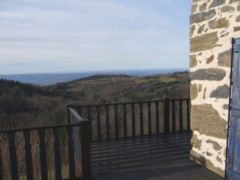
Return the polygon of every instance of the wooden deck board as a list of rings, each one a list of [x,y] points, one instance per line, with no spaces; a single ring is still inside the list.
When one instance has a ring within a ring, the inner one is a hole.
[[[196,164],[189,160],[190,143],[191,133],[175,133],[175,134],[140,137],[100,142],[93,142],[91,145],[91,150],[92,158],[91,162],[92,166],[92,179],[97,180],[166,180],[184,180],[188,179],[201,180],[221,180],[222,178]]]

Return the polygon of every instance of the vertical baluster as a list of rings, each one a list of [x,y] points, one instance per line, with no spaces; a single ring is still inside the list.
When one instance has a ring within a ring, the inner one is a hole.
[[[191,127],[190,122],[190,101],[188,98],[186,101],[187,108],[186,106],[187,110],[187,130],[190,131],[191,129],[190,125]]]
[[[114,105],[114,109],[115,123],[115,138],[118,139],[119,138],[119,134],[118,121],[118,106],[116,105]]]
[[[101,139],[101,123],[100,110],[100,106],[97,106],[97,132],[98,136],[97,134],[98,140],[99,142]]]
[[[71,120],[70,107],[71,106],[67,106],[67,123],[70,124],[72,123]]]
[[[92,108],[90,105],[88,108],[87,106],[87,118],[90,122],[92,120],[92,116],[91,112]],[[95,128],[94,131],[92,131],[93,126],[91,129],[91,135],[92,133],[93,132],[95,132]],[[95,137],[93,135],[90,137]]]
[[[123,112],[123,122],[124,136],[126,139],[127,135],[127,111],[126,104],[122,104]]]
[[[155,102],[156,118],[156,132],[157,134],[160,133],[159,124],[160,124],[159,121],[160,123],[159,110],[159,102]]]
[[[40,129],[39,131],[38,129],[40,143],[39,148],[40,146],[40,164],[41,178],[42,180],[46,180],[48,179],[47,168],[46,150],[45,141],[45,131],[44,129]]]
[[[75,169],[75,162],[74,153],[73,138],[73,127],[67,127],[68,133],[68,150],[69,166],[69,177],[70,179],[74,179],[76,178]]]
[[[87,118],[90,122],[91,120],[91,107],[88,107],[87,110]]]
[[[135,123],[135,105],[133,102],[131,105],[132,119],[132,136],[135,137],[136,136],[136,132],[135,127],[136,126]]]
[[[3,180],[3,164],[2,151],[2,146],[3,148],[2,144],[3,142],[2,141],[2,137],[0,137],[0,180]],[[0,136],[2,136],[4,135],[0,133]]]
[[[165,133],[169,133],[169,119],[170,121],[169,116],[169,100],[170,102],[169,98],[165,98],[164,107],[164,131]]]
[[[26,130],[27,131],[24,131],[25,149],[25,156],[26,166],[26,170],[27,180],[32,180],[33,178],[33,173],[32,158],[31,146],[30,141],[30,131]]]
[[[152,124],[151,111],[151,102],[148,102],[148,134],[151,135],[152,133]]]
[[[17,180],[19,179],[18,172],[18,166],[17,155],[16,151],[15,138],[15,132],[12,132],[8,133],[9,149],[10,157],[10,161],[11,175],[11,179],[13,180]]]
[[[82,108],[81,107],[77,107],[77,111],[80,116],[82,116]]]
[[[108,141],[110,138],[110,128],[109,115],[109,106],[107,105],[105,105],[106,117],[106,136]]]
[[[175,102],[176,101],[172,100],[172,132],[176,132],[176,122],[175,109]]]
[[[81,159],[78,160],[81,161],[82,173],[82,178],[84,179],[88,179],[91,175],[91,154],[90,150],[91,134],[91,122],[89,121],[81,121],[80,124],[80,141],[81,155]]]
[[[139,103],[140,111],[140,136],[143,136],[144,134],[144,128],[143,125],[144,127],[143,120],[143,104],[141,103]]]
[[[62,179],[61,166],[61,159],[60,152],[59,137],[59,129],[55,129],[57,128],[53,129],[54,139],[54,155],[55,171],[55,179],[60,180]]]
[[[179,113],[180,127],[180,131],[183,131],[183,120],[182,107],[182,100],[180,100],[179,103]]]
[[[0,180],[3,180],[3,165],[2,152],[1,146],[0,147]],[[0,145],[1,145],[1,141],[0,140]],[[2,135],[1,133],[0,135]]]

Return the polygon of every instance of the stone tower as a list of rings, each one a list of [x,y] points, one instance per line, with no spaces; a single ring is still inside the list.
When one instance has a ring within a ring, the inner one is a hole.
[[[197,162],[209,169],[223,176],[225,168],[226,145],[227,131],[228,109],[230,76],[231,56],[231,39],[235,37],[240,37],[240,0],[193,0],[192,9],[192,14],[190,20],[190,44],[191,48],[190,61],[191,83],[191,101],[192,105],[191,116],[192,121],[191,125],[193,132],[192,144],[193,146],[190,157]]]

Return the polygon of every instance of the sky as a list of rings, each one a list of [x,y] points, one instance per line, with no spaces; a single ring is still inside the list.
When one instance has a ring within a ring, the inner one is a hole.
[[[0,0],[0,74],[52,73],[63,72],[102,71],[104,70],[151,69],[180,68],[188,68],[189,54],[189,20],[191,4],[191,0],[186,0],[182,1],[178,0]]]

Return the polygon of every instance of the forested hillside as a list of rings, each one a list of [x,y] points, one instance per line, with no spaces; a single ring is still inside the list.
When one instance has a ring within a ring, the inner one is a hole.
[[[166,97],[175,98],[184,98],[189,97],[189,83],[188,72],[178,73],[164,75],[141,77],[135,77],[123,75],[97,75],[86,78],[65,83],[58,84],[51,86],[43,86],[45,87],[30,85],[12,81],[0,80],[0,127],[5,128],[27,126],[46,125],[59,123],[63,123],[66,119],[66,104],[91,104],[117,102],[162,99]]]

